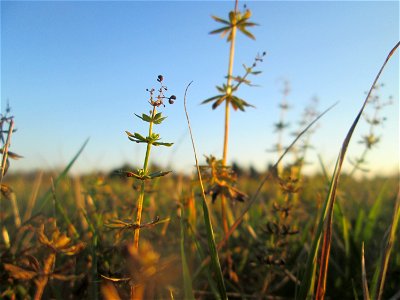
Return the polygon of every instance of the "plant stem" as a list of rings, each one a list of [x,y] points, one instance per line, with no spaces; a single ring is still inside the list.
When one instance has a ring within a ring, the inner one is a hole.
[[[150,143],[148,143],[147,146],[145,158],[143,167],[143,171],[146,172],[148,167],[148,164],[150,153],[151,148],[152,144]],[[152,134],[153,121],[150,121],[149,124],[149,132],[148,136],[150,137]],[[156,114],[156,108],[154,105],[151,117],[152,120]]]
[[[139,197],[137,203],[136,223],[140,226],[143,206],[144,195],[145,191],[145,184],[143,180],[141,183],[141,188]],[[143,170],[144,174],[146,174],[147,173],[148,165],[150,154],[150,152],[152,144],[148,142],[144,161]],[[135,249],[139,249],[139,240],[140,228],[138,228],[134,230],[134,245]],[[153,121],[151,121],[149,123],[149,132],[148,136],[150,137],[152,134]],[[152,111],[151,118],[153,120],[153,119],[156,114],[156,106],[154,106]]]
[[[3,151],[1,167],[1,172],[0,183],[2,183],[5,172],[6,165],[8,156],[8,149],[10,145],[11,141],[11,136],[13,132],[14,125],[14,121],[12,118],[11,120],[8,131],[6,143],[4,144]]]
[[[228,70],[227,78],[227,82],[228,92],[229,96],[232,94],[231,83],[232,82],[233,66],[235,49],[236,29],[236,23],[234,23],[233,26],[231,34],[230,51]],[[228,101],[229,98],[226,100],[225,111],[225,120],[224,135],[223,154],[223,158],[222,158],[224,167],[226,165],[227,157],[228,144],[229,132],[230,108],[230,101]],[[236,16],[238,4],[238,0],[236,0],[235,5],[235,10],[234,12]]]
[[[46,286],[49,280],[49,275],[54,267],[55,260],[56,256],[56,252],[51,252],[47,258],[46,259],[43,268],[43,275],[42,275],[36,280],[36,284],[37,288],[34,296],[34,300],[38,300],[42,299],[43,293]]]
[[[227,162],[228,140],[229,136],[230,105],[229,99],[232,92],[232,82],[233,68],[235,48],[236,30],[236,16],[238,8],[238,0],[235,0],[235,8],[234,12],[235,16],[232,30],[231,34],[230,50],[228,70],[227,80],[227,84],[228,90],[227,89],[228,96],[225,102],[225,113],[224,136],[223,153],[222,162],[223,166],[226,166]],[[227,211],[226,199],[223,194],[221,197],[221,211],[224,234],[225,236],[228,232],[229,228],[227,218]],[[227,258],[229,273],[231,273],[231,256],[228,245],[227,250]]]

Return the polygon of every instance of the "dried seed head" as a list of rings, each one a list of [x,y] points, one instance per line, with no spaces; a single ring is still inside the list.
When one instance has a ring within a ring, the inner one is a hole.
[[[158,75],[157,81],[160,82],[164,81],[163,80],[163,76],[162,75]]]

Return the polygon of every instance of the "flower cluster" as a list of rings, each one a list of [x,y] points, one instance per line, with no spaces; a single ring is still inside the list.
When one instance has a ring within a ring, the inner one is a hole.
[[[163,81],[164,77],[162,75],[158,75],[157,80],[160,83],[161,87],[157,90],[159,95],[155,96],[154,93],[156,91],[154,88],[148,89],[145,90],[149,92],[150,98],[149,103],[154,107],[158,107],[162,105],[165,107],[165,105],[163,101],[164,99],[168,99],[169,104],[173,104],[176,99],[176,95],[171,95],[170,97],[166,97],[163,93],[169,89],[167,87],[163,85]]]

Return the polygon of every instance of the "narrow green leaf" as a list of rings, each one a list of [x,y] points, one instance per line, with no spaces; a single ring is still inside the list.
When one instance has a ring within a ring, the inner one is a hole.
[[[213,293],[215,299],[219,300],[221,299],[214,280],[212,279],[210,270],[208,269],[206,264],[201,264],[196,271],[192,277],[192,280],[196,280],[197,277],[205,270],[208,281],[208,282]],[[192,233],[191,236],[195,244],[200,260],[200,261],[204,261],[206,257],[204,253],[203,249],[190,223],[188,223],[188,226]]]
[[[212,101],[222,97],[223,96],[225,95],[221,94],[219,95],[217,95],[209,98],[201,102],[201,104],[205,104]]]
[[[216,101],[212,106],[212,108],[213,110],[217,108],[227,97],[227,95],[224,95]]]
[[[355,242],[360,242],[361,240],[361,235],[363,228],[366,215],[365,211],[361,208],[358,212],[358,213],[355,224],[354,235],[353,233]]]
[[[210,218],[203,184],[199,165],[193,136],[190,124],[189,117],[186,106],[186,94],[191,82],[187,87],[185,91],[184,100],[184,108],[187,120],[188,126],[193,148],[194,155],[197,171],[198,178],[200,183],[202,194],[202,199],[204,219],[207,235],[207,239],[209,247],[211,259],[212,266],[217,278],[217,283],[221,298],[224,300],[227,299],[226,289],[225,286],[222,271],[219,260],[218,253],[216,247],[214,235]]]
[[[230,27],[223,27],[218,29],[217,29],[210,32],[208,33],[211,34],[224,33],[224,36],[230,29]]]
[[[235,110],[238,108],[242,111],[245,111],[245,107],[254,107],[254,106],[248,103],[242,99],[238,97],[234,96],[232,96],[231,99],[231,103]]]
[[[144,137],[140,134],[136,132],[134,134],[134,138],[138,139],[142,141],[146,141],[146,138]]]
[[[381,189],[378,196],[374,202],[374,203],[368,215],[368,219],[363,232],[363,239],[364,241],[368,241],[372,238],[373,232],[377,224],[378,217],[382,210],[383,206],[382,204],[385,193],[386,192],[387,182],[385,182],[385,183]]]
[[[157,142],[153,142],[152,145],[157,146],[164,146],[169,147],[173,145],[174,143]]]
[[[363,296],[364,300],[370,300],[370,296],[368,288],[367,276],[366,273],[365,261],[364,250],[364,241],[362,244],[361,258],[362,272],[362,278]]]
[[[154,120],[154,124],[160,124],[168,117],[163,117],[161,118],[160,118],[156,120]]]
[[[64,179],[68,174],[69,171],[75,162],[83,151],[89,141],[88,137],[86,140],[78,151],[69,163],[64,169],[58,176],[54,182],[54,187],[56,188],[60,181]],[[40,200],[36,202],[40,204],[39,208],[35,210],[35,213],[42,211],[42,210],[52,196],[52,191],[51,187],[50,187]]]
[[[227,25],[231,24],[229,22],[221,18],[215,16],[210,16],[216,21]]]
[[[192,281],[190,274],[189,268],[187,262],[185,250],[185,239],[184,212],[184,207],[182,207],[181,212],[180,224],[181,234],[180,249],[181,251],[182,269],[184,285],[184,291],[185,299],[195,300],[193,292]]]
[[[7,153],[8,157],[13,159],[16,160],[23,158],[23,156],[21,156],[13,152],[9,151],[7,151]],[[0,149],[0,154],[3,154],[3,148]]]
[[[134,115],[136,116],[144,121],[148,122],[152,121],[151,120],[150,116],[146,115],[147,114],[142,114],[142,116],[140,116],[136,114]]]
[[[249,26],[250,27],[257,26],[260,24],[251,22],[247,22],[243,24],[244,26],[248,27]]]
[[[157,113],[154,117],[154,120],[156,120],[162,117],[162,112]]]
[[[241,26],[242,27],[238,27],[239,30],[244,34],[250,38],[254,40],[256,39],[254,35],[247,30],[246,28]]]
[[[128,171],[124,171],[120,170],[121,171],[116,171],[117,174],[126,176],[127,177],[132,177],[142,180],[143,178],[144,177],[140,175],[133,172]]]
[[[88,230],[92,233],[92,237],[91,239],[92,243],[90,244],[92,260],[91,269],[92,283],[90,297],[91,295],[91,299],[97,300],[99,298],[98,295],[98,276],[97,263],[98,259],[97,255],[98,239],[98,234],[97,230],[94,225],[89,218],[85,209],[81,208],[81,211],[85,218],[88,225]]]
[[[212,265],[217,278],[217,283],[220,294],[222,299],[227,299],[226,291],[223,277],[222,270],[220,265],[218,253],[216,247],[214,234],[211,222],[207,203],[203,198],[202,205],[203,207],[204,221],[206,228],[207,235],[207,239],[209,247]]]
[[[343,142],[336,163],[332,177],[327,197],[324,203],[317,230],[315,234],[306,264],[306,269],[302,281],[300,291],[300,299],[306,299],[310,293],[311,282],[315,279],[315,273],[313,270],[313,266],[315,266],[320,242],[324,227],[324,241],[321,254],[317,291],[316,297],[324,298],[325,292],[326,282],[330,249],[332,229],[332,225],[333,207],[335,202],[338,183],[341,172],[342,165],[351,139],[354,131],[359,121],[373,89],[387,63],[400,44],[400,41],[390,52],[375,78],[375,79],[364,101]]]
[[[229,14],[230,24],[234,24],[234,22],[237,18],[237,16],[234,11],[233,11],[229,12]]]
[[[400,189],[398,191],[394,206],[393,216],[388,233],[385,239],[385,243],[381,251],[377,266],[374,275],[372,282],[371,294],[373,299],[381,300],[384,288],[385,280],[389,262],[391,252],[393,248],[396,237],[396,233],[400,217]]]
[[[150,180],[151,179],[158,177],[161,177],[166,175],[172,172],[173,171],[156,171],[158,172],[154,172],[148,175],[149,178],[150,176]]]
[[[129,131],[125,131],[129,138],[130,137],[134,137],[134,134],[130,133]]]

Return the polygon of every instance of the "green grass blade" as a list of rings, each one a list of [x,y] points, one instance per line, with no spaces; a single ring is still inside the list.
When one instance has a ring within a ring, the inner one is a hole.
[[[367,223],[366,224],[363,233],[363,240],[368,242],[371,238],[376,225],[377,225],[377,220],[382,210],[383,205],[382,205],[384,197],[387,187],[387,182],[385,182],[380,191],[378,196],[375,201],[368,215]]]
[[[347,260],[350,256],[350,237],[349,232],[350,222],[346,217],[344,213],[338,200],[334,204],[334,208],[336,212],[339,212],[334,215],[339,215],[340,219],[341,220],[339,220],[342,225],[342,230],[345,254]],[[322,159],[322,158],[319,154],[318,157],[320,165],[323,175],[328,183],[329,183],[329,179],[327,171]]]
[[[77,239],[80,237],[79,234],[69,218],[64,208],[56,196],[56,193],[54,183],[52,179],[51,180],[51,185],[53,199],[55,206],[55,208],[57,211],[62,217],[64,221],[72,231],[75,238]]]
[[[324,204],[320,218],[318,222],[318,226],[311,246],[310,252],[307,259],[306,266],[302,280],[300,289],[299,294],[299,299],[306,299],[310,295],[312,284],[315,280],[317,257],[322,231],[324,225],[324,221],[327,214],[328,208],[328,201],[332,194],[334,185],[332,179],[329,191],[328,196]],[[336,163],[334,174],[337,173],[338,167],[338,160]]]
[[[323,241],[320,264],[319,274],[316,295],[316,299],[323,299],[325,295],[326,283],[331,244],[333,209],[336,197],[336,193],[341,170],[350,141],[357,125],[367,104],[372,91],[376,84],[384,68],[389,60],[400,44],[399,41],[389,53],[378,73],[364,101],[343,142],[335,167],[332,177],[327,197],[324,204],[323,211],[320,218],[318,228],[312,244],[311,250],[308,257],[305,271],[300,290],[300,299],[306,299],[310,293],[311,282],[315,279],[315,272],[313,271],[313,267],[316,263],[317,256],[323,228],[324,228]]]
[[[358,296],[357,290],[353,279],[351,280],[352,284],[352,288],[353,292],[354,300],[358,300],[359,299]]]
[[[362,243],[361,257],[362,273],[362,279],[363,295],[363,299],[366,300],[370,300],[370,296],[369,294],[367,278],[366,271],[365,263],[364,248],[364,243]]]
[[[373,278],[371,291],[371,295],[373,295],[373,299],[378,299],[378,300],[382,298],[385,281],[387,270],[391,252],[396,238],[396,232],[398,224],[400,217],[400,191],[399,189],[397,196],[394,209],[392,222],[391,223],[386,241],[383,249],[382,249],[378,263],[378,265]]]
[[[98,290],[99,292],[98,279],[98,272],[97,267],[98,261],[97,252],[99,236],[97,230],[84,209],[81,209],[82,212],[88,224],[89,230],[93,235],[91,241],[92,239],[92,243],[90,247],[91,249],[92,260],[91,269],[91,288],[90,295],[91,299],[95,300],[99,299]]]
[[[199,165],[193,136],[190,124],[190,122],[186,106],[186,97],[187,91],[189,87],[192,82],[186,87],[184,98],[184,108],[186,116],[191,139],[194,154],[198,177],[202,193],[202,204],[203,208],[204,220],[205,225],[207,234],[207,238],[211,259],[212,266],[215,273],[217,283],[221,299],[227,299],[227,295],[222,272],[216,247],[214,235],[207,204],[206,199],[202,178]]]
[[[84,143],[76,154],[65,168],[59,175],[56,179],[54,183],[55,188],[56,188],[59,182],[66,177],[69,171],[84,149],[87,144],[89,140],[89,137]],[[49,190],[42,197],[42,198],[37,202],[41,204],[39,208],[35,210],[35,213],[42,211],[45,206],[51,198],[52,196],[52,190],[50,187]]]
[[[334,204],[334,215],[339,217],[338,218],[339,223],[341,223],[342,235],[344,246],[345,255],[346,259],[350,259],[350,237],[349,228],[351,225],[350,221],[348,219],[345,215],[339,202],[340,198],[338,196],[338,202],[337,200]]]
[[[192,281],[190,274],[190,273],[187,262],[185,250],[185,239],[184,218],[184,207],[182,207],[181,212],[180,224],[181,230],[181,235],[180,248],[181,252],[182,268],[183,275],[184,291],[185,299],[195,300],[193,292]]]
[[[212,280],[210,272],[208,268],[207,269],[205,264],[202,264],[197,270],[194,274],[192,280],[196,280],[197,277],[201,274],[203,270],[206,268],[206,273],[209,284],[214,296],[214,298],[220,300],[220,296],[213,280]],[[200,260],[200,261],[204,261],[206,257],[202,248],[198,240],[190,223],[188,223],[189,228],[192,233],[191,235],[195,244]]]
[[[206,227],[208,244],[211,257],[211,261],[213,268],[216,273],[217,281],[218,288],[222,299],[227,299],[226,291],[221,268],[218,255],[218,252],[216,248],[215,240],[212,226],[206,201],[203,198],[203,204],[204,222]]]
[[[355,227],[353,235],[354,236],[353,238],[355,242],[359,243],[361,240],[361,236],[363,229],[364,222],[366,217],[366,215],[365,211],[361,208],[358,213],[355,224]]]

